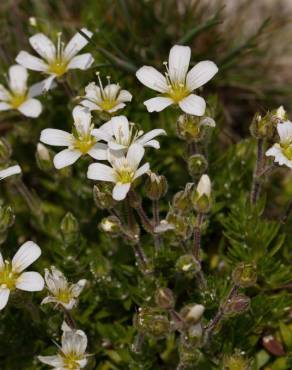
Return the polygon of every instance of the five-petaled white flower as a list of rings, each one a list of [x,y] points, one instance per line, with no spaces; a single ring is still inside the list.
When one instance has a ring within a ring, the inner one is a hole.
[[[44,281],[41,275],[37,272],[23,272],[27,267],[31,265],[34,261],[38,259],[41,254],[41,250],[38,245],[31,241],[26,241],[19,249],[13,258],[11,262],[6,260],[4,261],[1,252],[0,255],[0,311],[6,306],[9,298],[10,292],[17,289],[25,291],[41,291],[44,287]]]
[[[21,173],[21,167],[19,165],[15,165],[2,170],[0,170],[0,180],[4,179],[13,175]]]
[[[292,169],[292,121],[285,121],[287,122],[277,124],[277,128],[278,134],[280,138],[280,143],[276,143],[266,152],[266,156],[272,156],[276,158],[273,160],[281,165],[285,165],[291,169]]]
[[[100,111],[105,112],[111,114],[125,107],[125,103],[132,101],[132,95],[126,90],[121,90],[120,85],[111,83],[108,76],[108,85],[104,87],[98,73],[99,86],[96,85],[95,82],[92,82],[87,85],[85,89],[85,99],[81,101],[81,105],[86,107],[92,111]]]
[[[43,59],[34,56],[25,51],[21,51],[16,58],[17,63],[18,63],[29,69],[42,72],[51,76],[44,81],[44,89],[48,90],[51,86],[54,79],[61,77],[70,69],[78,69],[85,70],[90,67],[94,60],[91,54],[89,53],[78,55],[76,54],[87,45],[88,41],[86,38],[77,32],[64,48],[64,44],[61,40],[61,33],[58,34],[57,48],[54,44],[47,36],[41,33],[38,33],[28,39],[32,47]],[[89,37],[92,37],[92,33],[86,29],[84,27],[81,31]]]
[[[186,113],[192,115],[200,116],[204,115],[206,104],[204,99],[192,92],[205,84],[219,71],[215,63],[211,61],[202,61],[197,64],[188,72],[191,53],[191,49],[186,46],[175,45],[171,48],[169,56],[169,63],[165,62],[166,70],[165,76],[151,66],[144,66],[137,71],[136,75],[140,82],[146,86],[163,94],[159,97],[150,99],[144,102],[149,112],[157,112],[161,111],[172,104],[178,104],[181,109]]]
[[[139,169],[138,167],[144,155],[145,150],[140,144],[131,144],[125,157],[120,151],[108,151],[108,160],[112,167],[98,163],[91,164],[88,169],[87,177],[90,179],[116,183],[113,189],[113,198],[118,201],[123,200],[129,191],[132,183],[139,177],[149,170],[149,163],[144,164]]]
[[[74,127],[72,134],[59,129],[45,129],[41,132],[40,141],[46,144],[54,146],[65,146],[69,148],[63,150],[55,156],[53,161],[56,168],[60,169],[73,164],[83,155],[89,154],[93,158],[99,160],[103,160],[107,159],[106,145],[98,142],[98,139],[92,135],[93,127],[94,127],[91,123],[91,115],[87,108],[76,106],[73,110]]]
[[[57,355],[47,356],[38,356],[39,361],[45,364],[52,366],[56,370],[78,370],[85,367],[87,363],[87,359],[88,355],[85,353],[87,345],[87,336],[83,331],[79,330],[68,330],[68,327],[63,333],[61,342],[61,346]]]
[[[14,65],[9,68],[8,75],[9,79],[8,84],[8,90],[2,85],[0,85],[0,111],[13,110],[17,110],[27,117],[38,117],[42,110],[42,106],[40,102],[36,99],[33,98],[42,94],[42,89],[43,85],[40,83],[35,84],[28,88],[27,85],[28,74],[26,69],[22,66],[18,65]]]
[[[70,310],[76,305],[78,296],[80,295],[87,281],[84,279],[79,280],[76,284],[69,283],[63,273],[57,269],[53,266],[51,266],[51,271],[45,268],[45,279],[46,285],[48,289],[51,294],[45,298],[43,300],[41,304],[54,303],[57,305],[61,305],[68,310]]]
[[[109,121],[98,128],[93,130],[92,134],[98,138],[107,142],[109,148],[113,150],[126,150],[130,145],[135,143],[140,145],[144,147],[152,147],[158,149],[160,148],[160,143],[156,140],[152,140],[157,136],[162,135],[166,135],[165,130],[161,129],[155,129],[145,134],[143,131],[139,131],[135,129],[134,124],[128,121],[127,117],[123,116],[116,116]]]

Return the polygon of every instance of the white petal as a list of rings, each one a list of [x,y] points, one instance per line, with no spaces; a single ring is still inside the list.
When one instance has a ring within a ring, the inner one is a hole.
[[[216,125],[215,120],[210,117],[206,117],[204,118],[200,121],[200,125],[212,127],[215,127]]]
[[[41,33],[38,33],[29,38],[29,41],[32,47],[40,56],[46,60],[46,61],[51,62],[56,59],[56,50],[55,46],[51,40],[45,35]]]
[[[93,158],[97,160],[106,160],[107,158],[107,145],[102,143],[96,143],[88,152],[89,155]]]
[[[288,143],[292,141],[292,122],[288,121],[287,121],[283,123],[279,123],[277,126],[277,130],[280,138],[280,142],[283,143]]]
[[[80,280],[75,284],[73,286],[71,290],[72,293],[75,298],[79,296],[83,290],[87,282],[87,280],[86,279],[82,279]]]
[[[115,117],[114,117],[110,120],[113,133],[118,143],[125,141],[128,142],[130,133],[129,126],[129,122],[126,116],[117,116]]]
[[[40,141],[46,144],[54,146],[70,146],[72,143],[73,138],[71,134],[65,131],[57,129],[45,129],[41,131]]]
[[[0,310],[2,310],[7,304],[9,298],[10,292],[10,290],[6,288],[0,288]]]
[[[22,114],[28,117],[32,117],[35,118],[39,116],[42,111],[42,105],[39,100],[35,99],[29,99],[27,100],[17,108]]]
[[[21,274],[18,278],[16,282],[16,288],[20,289],[21,290],[34,292],[32,291],[39,291],[43,290],[44,286],[44,280],[42,276],[37,272],[33,272],[29,271],[30,272],[25,272]]]
[[[89,164],[87,175],[88,178],[94,180],[106,181],[110,182],[114,182],[116,181],[115,172],[112,168],[106,165],[98,163],[94,163],[90,165]]]
[[[2,269],[5,265],[2,254],[0,251],[0,269]]]
[[[46,79],[40,82],[34,84],[29,88],[28,92],[28,96],[31,98],[41,95],[46,92],[51,88],[55,87],[56,85],[53,81],[55,77],[56,76],[51,76]]]
[[[4,111],[9,110],[14,108],[12,107],[11,104],[4,102],[0,102],[0,111]]]
[[[108,141],[108,146],[111,150],[116,151],[123,150],[127,149],[128,146],[116,143],[115,141],[110,141],[109,143]]]
[[[38,356],[38,360],[43,363],[54,367],[56,369],[52,369],[54,370],[58,369],[59,370],[63,370],[65,365],[63,360],[61,356],[55,355],[51,355],[53,356]]]
[[[89,130],[91,123],[91,119],[92,117],[88,109],[79,105],[74,108],[72,113],[74,121],[74,124],[78,132],[85,135],[89,132]]]
[[[119,103],[117,104],[112,108],[108,110],[109,113],[113,113],[119,110],[124,108],[126,105],[123,103]]]
[[[5,101],[6,102],[10,100],[11,96],[8,90],[1,84],[0,85],[0,99],[1,101]]]
[[[172,99],[165,97],[154,97],[156,98],[152,98],[144,102],[144,104],[149,112],[159,112],[166,108],[167,107],[172,104],[174,104],[174,102]]]
[[[131,184],[129,183],[124,184],[120,183],[117,183],[114,188],[113,191],[113,198],[118,201],[124,200],[127,194],[130,189]]]
[[[281,148],[279,144],[274,144],[266,153],[267,156],[273,156],[275,157],[274,162],[279,163],[279,165],[285,165],[289,168],[292,168],[292,160],[289,160],[283,153]]]
[[[158,136],[162,135],[166,135],[166,131],[162,129],[154,129],[145,134],[137,140],[135,141],[138,143],[142,145],[144,145],[149,141]]]
[[[87,98],[92,101],[96,101],[101,102],[102,98],[101,97],[101,91],[100,87],[96,86],[95,82],[91,82],[85,87],[86,97]]]
[[[109,84],[104,88],[104,92],[107,98],[109,98],[111,100],[115,100],[117,97],[117,95],[120,90],[120,86],[117,84]]]
[[[73,57],[84,47],[88,44],[88,40],[78,32],[71,38],[71,39],[66,46],[64,50],[64,55],[65,59],[69,60]],[[84,33],[90,38],[92,37],[93,33],[86,29],[87,28],[83,28],[80,30]]]
[[[97,110],[100,111],[101,109],[98,105],[89,100],[83,100],[79,103],[83,106],[87,108],[91,111],[93,110]]]
[[[129,147],[126,158],[130,165],[133,170],[136,170],[138,167],[144,155],[145,151],[143,147],[141,145],[137,144],[133,144]]]
[[[142,146],[147,147],[151,147],[156,149],[160,149],[160,143],[156,140],[151,140],[149,141]]]
[[[196,189],[199,195],[199,196],[206,195],[209,197],[211,193],[211,184],[210,179],[208,175],[204,174],[205,175],[202,175],[200,179]]]
[[[278,156],[276,155],[281,154],[281,148],[279,144],[274,144],[272,147],[267,150],[266,155],[267,156]]]
[[[107,142],[111,140],[112,140],[113,133],[110,125],[110,130],[109,131],[107,126],[105,129],[103,127],[108,124],[107,123],[98,128],[99,129],[94,129],[91,131],[91,135],[95,137],[100,140],[103,140]]]
[[[78,69],[85,70],[89,68],[92,64],[95,61],[90,53],[87,53],[85,54],[78,55],[72,58],[67,67],[69,69]]]
[[[82,155],[83,154],[79,151],[78,150],[64,149],[54,157],[53,162],[56,169],[61,169],[65,167],[69,166],[75,163]]]
[[[31,70],[38,71],[47,72],[48,68],[48,65],[42,60],[30,54],[25,51],[21,51],[17,56],[16,58],[16,62],[25,67]]]
[[[117,101],[118,100],[120,102],[130,102],[132,99],[132,94],[126,90],[121,90],[118,95]]]
[[[192,115],[200,116],[204,115],[206,107],[206,103],[204,99],[203,98],[199,96],[194,94],[191,94],[179,102],[179,105],[182,110],[186,113]]]
[[[187,88],[191,91],[200,87],[205,84],[218,72],[218,68],[214,62],[210,61],[202,61],[197,64],[191,69],[187,75],[186,82]]]
[[[165,76],[163,75],[158,71],[154,68],[150,66],[143,66],[136,72],[136,76],[141,83],[150,88],[156,91],[163,93],[167,92],[168,90],[167,82]]]
[[[191,50],[189,46],[185,46],[176,45],[171,48],[169,56],[169,75],[172,82],[181,83],[185,83],[186,76],[189,66],[191,54]]]
[[[16,166],[12,166],[0,171],[0,180],[1,180],[10,176],[21,173],[21,169],[19,165],[14,165]]]
[[[133,180],[134,180],[141,176],[147,172],[149,171],[150,167],[149,163],[146,163],[138,169],[135,173]]]
[[[9,68],[9,85],[11,90],[15,93],[20,95],[25,94],[25,93],[27,89],[27,80],[28,76],[27,69],[24,67],[20,65],[14,65]]]
[[[56,78],[56,75],[54,74],[42,81],[44,87],[43,88],[44,92],[46,92],[52,88],[55,87],[54,79]]]
[[[22,245],[19,249],[15,255],[12,260],[12,270],[16,272],[21,272],[29,266],[40,257],[41,253],[41,250],[39,246],[35,243],[31,241],[28,241]]]

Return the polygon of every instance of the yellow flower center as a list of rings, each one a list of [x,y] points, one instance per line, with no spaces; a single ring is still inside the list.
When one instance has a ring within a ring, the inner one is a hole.
[[[76,149],[80,150],[83,154],[87,154],[88,152],[96,143],[97,142],[95,138],[91,136],[89,136],[82,138],[83,137],[79,137],[76,141],[74,145]]]
[[[21,105],[27,100],[27,96],[24,94],[16,94],[12,96],[10,100],[10,103],[13,108],[16,109]]]
[[[68,63],[61,59],[57,59],[49,65],[49,72],[55,74],[59,77],[60,77],[66,73],[67,69],[67,67]]]
[[[178,103],[183,99],[189,95],[189,92],[184,84],[172,84],[168,93],[168,96],[172,99],[173,99],[175,103]]]
[[[289,159],[287,160],[292,160],[292,142],[289,143],[285,144],[283,144],[281,145],[282,151],[284,155]]]
[[[14,290],[15,288],[16,282],[19,275],[19,274],[12,271],[12,267],[10,262],[6,261],[5,264],[5,266],[0,271],[0,287],[4,288],[8,288],[10,290]]]
[[[72,296],[69,290],[61,290],[61,292],[60,290],[56,296],[56,299],[61,302],[65,304],[68,304],[70,301],[72,297]]]
[[[99,104],[100,108],[104,111],[108,111],[107,112],[114,108],[117,104],[116,100],[105,99],[100,103]]]
[[[79,355],[78,357],[75,352],[67,354],[66,355],[63,359],[65,369],[66,368],[72,370],[76,370],[80,369],[80,366],[78,362],[81,359]]]
[[[126,183],[131,183],[133,179],[135,173],[134,172],[129,166],[126,165],[119,168],[118,175],[118,182],[125,184]]]

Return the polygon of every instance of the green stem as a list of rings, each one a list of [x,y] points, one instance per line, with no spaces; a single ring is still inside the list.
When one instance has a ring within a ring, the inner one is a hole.
[[[256,162],[253,175],[252,187],[251,191],[250,200],[253,205],[257,205],[256,204],[259,198],[261,189],[261,182],[260,178],[264,162],[264,143],[263,139],[258,139],[257,142],[257,155]]]

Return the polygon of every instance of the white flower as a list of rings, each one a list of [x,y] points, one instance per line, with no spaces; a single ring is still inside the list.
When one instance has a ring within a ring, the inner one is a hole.
[[[38,360],[45,364],[52,366],[56,370],[78,370],[85,367],[87,363],[87,359],[88,355],[85,353],[87,345],[87,336],[83,331],[79,330],[64,330],[62,335],[61,348],[59,348],[59,352],[57,355],[47,356],[38,356]]]
[[[161,111],[172,104],[178,104],[181,109],[186,113],[192,115],[201,116],[204,114],[206,106],[205,100],[201,97],[192,93],[195,90],[207,83],[218,71],[216,64],[211,61],[202,61],[197,64],[188,72],[191,53],[191,49],[186,46],[175,45],[170,50],[168,67],[165,61],[166,71],[165,76],[151,66],[144,66],[137,71],[136,75],[140,82],[146,86],[163,94],[159,97],[153,98],[144,102],[149,112],[157,112]]]
[[[85,96],[85,100],[81,101],[82,105],[88,108],[92,111],[96,110],[106,112],[111,114],[125,107],[125,103],[132,101],[132,96],[129,92],[125,90],[121,90],[119,84],[115,84],[111,83],[108,76],[108,85],[104,87],[98,73],[99,86],[96,86],[95,82],[92,82],[87,85],[85,89],[86,94]]]
[[[106,123],[101,126],[100,128],[93,130],[92,134],[98,138],[107,142],[109,148],[113,150],[126,150],[130,145],[135,143],[139,144],[144,147],[152,147],[158,149],[160,148],[159,142],[157,140],[153,140],[154,137],[161,135],[166,135],[165,130],[161,129],[155,129],[143,135],[143,131],[138,131],[134,129],[134,124],[129,123],[128,119],[124,116],[116,116]]]
[[[277,129],[280,139],[280,143],[275,144],[266,152],[266,156],[272,156],[276,158],[273,160],[281,165],[285,165],[291,169],[292,169],[292,121],[285,121],[287,122],[277,124]]]
[[[205,308],[203,305],[199,304],[193,304],[195,305],[191,306],[186,316],[186,318],[188,321],[192,321],[193,323],[197,323],[201,318],[205,310]]]
[[[38,117],[42,110],[42,105],[38,100],[33,98],[42,94],[42,84],[40,83],[35,84],[28,88],[27,85],[28,74],[26,69],[22,66],[18,65],[14,65],[9,68],[8,75],[8,90],[2,85],[0,85],[0,111],[13,110],[17,110],[24,115],[28,117]]]
[[[204,174],[205,175],[202,175],[200,179],[196,189],[198,196],[198,198],[203,197],[201,196],[205,195],[209,198],[211,194],[211,184],[210,179],[208,175]]]
[[[110,182],[115,183],[113,191],[113,198],[118,201],[123,200],[126,196],[133,182],[139,177],[149,170],[149,162],[138,168],[138,167],[144,155],[145,150],[140,144],[132,144],[129,148],[126,157],[119,152],[109,151],[108,154],[108,159],[112,167],[98,163],[91,164],[88,169],[87,177],[90,179]]]
[[[38,259],[41,254],[41,250],[38,245],[31,241],[28,241],[21,246],[13,258],[11,262],[6,260],[4,261],[1,252],[0,255],[0,311],[6,306],[9,298],[10,292],[17,289],[25,291],[41,291],[44,287],[44,281],[40,273],[28,271],[29,272],[23,272],[27,267],[31,265],[34,261]]]
[[[21,51],[16,58],[17,63],[18,63],[29,69],[42,72],[51,76],[45,80],[44,89],[47,90],[51,87],[53,80],[62,76],[70,69],[78,69],[85,70],[90,67],[94,60],[91,54],[89,53],[78,55],[76,54],[87,45],[88,41],[86,38],[77,32],[64,48],[64,44],[61,40],[61,33],[58,34],[57,48],[47,36],[41,33],[38,33],[28,39],[32,47],[42,58],[41,59],[30,54],[25,51]],[[82,32],[86,34],[88,37],[92,37],[92,32],[82,27]]]
[[[0,180],[4,179],[10,176],[21,173],[22,172],[20,167],[19,165],[15,165],[2,170],[0,170]]]
[[[53,266],[51,266],[51,272],[47,269],[45,269],[45,279],[46,285],[51,295],[44,298],[41,304],[53,303],[62,305],[64,307],[68,310],[70,310],[76,305],[78,296],[80,295],[86,283],[85,279],[80,280],[75,284],[68,283],[68,282],[64,274]]]
[[[60,169],[73,164],[82,156],[88,154],[93,158],[99,160],[107,159],[106,144],[98,143],[98,139],[92,135],[93,127],[91,123],[91,115],[87,108],[78,106],[73,109],[74,128],[72,133],[57,129],[45,129],[41,132],[40,141],[46,144],[54,146],[65,146],[69,148],[63,150],[55,156],[53,161],[56,168]]]

